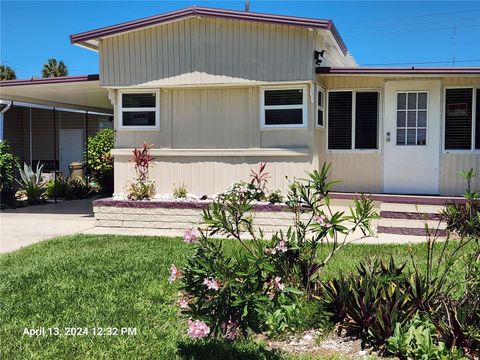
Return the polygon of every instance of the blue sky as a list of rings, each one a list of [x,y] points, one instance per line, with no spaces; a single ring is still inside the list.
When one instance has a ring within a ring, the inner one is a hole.
[[[383,65],[452,66],[452,46],[453,29],[456,25],[455,48],[456,66],[480,66],[480,1],[419,1],[415,2],[377,1],[370,2],[360,1],[260,1],[250,0],[250,11],[330,19],[334,21],[348,48],[360,65]],[[40,75],[41,65],[50,57],[65,60],[71,75],[98,73],[98,58],[96,53],[70,44],[68,35],[193,5],[243,10],[244,1],[56,1],[6,1],[0,0],[0,62],[15,69],[18,78],[27,78]]]

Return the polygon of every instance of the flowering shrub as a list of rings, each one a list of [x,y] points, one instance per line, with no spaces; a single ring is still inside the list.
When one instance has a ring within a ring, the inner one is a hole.
[[[154,145],[150,145],[144,142],[142,146],[134,149],[133,156],[131,160],[134,164],[136,173],[135,181],[128,186],[127,193],[128,200],[149,200],[155,196],[155,182],[149,179],[149,168],[153,159],[150,155],[150,148]]]
[[[265,332],[269,335],[275,335],[292,329],[298,323],[299,301],[303,295],[312,296],[316,290],[319,275],[326,263],[345,245],[347,236],[358,228],[366,235],[370,233],[370,222],[376,215],[373,209],[373,202],[366,197],[359,197],[347,216],[342,212],[333,212],[329,206],[328,195],[334,183],[328,182],[329,166],[325,164],[320,172],[316,171],[308,174],[308,180],[293,182],[288,195],[287,203],[294,219],[294,225],[285,233],[274,233],[270,240],[266,239],[262,230],[255,230],[253,224],[254,202],[263,191],[266,182],[265,165],[251,183],[237,182],[204,210],[203,219],[207,229],[200,230],[198,238],[191,228],[184,233],[185,242],[195,243],[195,251],[182,270],[181,281],[181,295],[178,303],[183,313],[191,319],[190,326],[198,320],[210,328],[201,335],[233,339],[247,336],[251,333]],[[222,244],[210,239],[214,234],[240,242],[244,250],[233,256],[223,249]],[[318,249],[321,244],[330,244],[330,250],[323,259],[318,259]],[[179,270],[172,266],[170,281],[179,278]],[[197,337],[189,330],[192,337]]]

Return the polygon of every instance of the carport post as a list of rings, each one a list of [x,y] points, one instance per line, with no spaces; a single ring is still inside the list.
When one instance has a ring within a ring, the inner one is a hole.
[[[88,159],[88,144],[89,120],[89,115],[88,110],[86,110],[85,117],[85,133],[86,131],[85,138],[85,175],[88,183],[89,180],[89,176]]]
[[[54,201],[56,205],[57,203],[57,167],[57,149],[56,128],[56,116],[55,118],[56,109],[57,108],[53,107],[53,131],[54,151]]]

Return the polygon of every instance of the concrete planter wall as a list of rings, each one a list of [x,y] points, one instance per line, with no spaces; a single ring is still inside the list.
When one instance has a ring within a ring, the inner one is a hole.
[[[103,227],[136,228],[159,229],[172,230],[180,232],[188,228],[201,226],[201,222],[203,209],[207,208],[210,202],[206,201],[199,202],[167,201],[122,201],[110,199],[101,199],[93,202],[93,206],[96,226]],[[284,204],[258,204],[255,206],[254,225],[263,229],[265,233],[269,233],[281,230],[286,231],[293,223],[292,219],[293,215]]]

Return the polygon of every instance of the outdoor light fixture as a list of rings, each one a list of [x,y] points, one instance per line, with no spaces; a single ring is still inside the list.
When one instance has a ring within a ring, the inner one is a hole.
[[[325,50],[317,51],[316,49],[314,52],[314,60],[316,65],[320,65],[322,63],[324,56]]]

